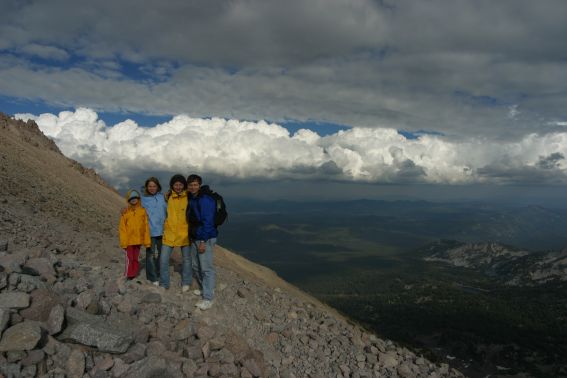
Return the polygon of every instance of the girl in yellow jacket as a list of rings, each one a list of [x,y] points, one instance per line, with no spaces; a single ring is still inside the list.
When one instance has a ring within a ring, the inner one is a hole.
[[[145,209],[141,207],[140,200],[140,194],[135,190],[129,190],[126,196],[128,207],[122,214],[120,219],[119,230],[120,245],[126,252],[126,257],[125,276],[129,279],[135,278],[138,274],[139,268],[139,260],[140,249],[143,244],[148,249],[151,244],[148,218]]]
[[[169,259],[174,247],[180,247],[182,255],[182,291],[185,292],[189,290],[192,280],[192,268],[190,252],[189,235],[189,227],[186,216],[186,210],[188,206],[187,183],[185,177],[179,174],[175,174],[170,181],[170,190],[171,194],[168,199],[167,210],[167,216],[164,225],[164,230],[162,240],[162,248],[160,258],[160,286],[168,289],[170,284],[169,269]]]

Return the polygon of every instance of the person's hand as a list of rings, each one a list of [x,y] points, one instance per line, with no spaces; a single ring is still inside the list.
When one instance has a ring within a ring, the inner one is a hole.
[[[123,207],[122,209],[121,207],[120,214],[123,215],[127,212],[128,208],[127,207]]]
[[[198,251],[200,254],[205,253],[206,249],[206,243],[204,242],[199,242],[198,247]]]

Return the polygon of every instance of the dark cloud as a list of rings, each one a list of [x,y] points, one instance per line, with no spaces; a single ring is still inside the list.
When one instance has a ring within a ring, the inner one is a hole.
[[[452,0],[400,1],[289,0],[145,1],[100,1],[84,3],[68,0],[2,2],[3,19],[0,30],[0,94],[68,106],[87,106],[102,110],[162,114],[188,113],[197,117],[216,116],[241,119],[314,120],[357,126],[439,131],[450,137],[486,136],[503,139],[562,130],[555,122],[567,120],[567,45],[562,41],[567,33],[567,2],[560,0],[529,1],[525,0],[479,1]]]

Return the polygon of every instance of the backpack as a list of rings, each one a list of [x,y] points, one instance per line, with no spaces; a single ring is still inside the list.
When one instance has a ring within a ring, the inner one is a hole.
[[[216,203],[215,220],[215,226],[217,227],[223,224],[226,220],[228,216],[227,210],[226,209],[226,205],[222,196],[216,192],[212,191],[206,193],[214,199]]]
[[[222,196],[216,192],[212,191],[207,185],[201,187],[200,192],[209,196],[214,199],[216,204],[214,222],[216,227],[220,226],[227,220],[228,214],[226,209],[226,205]],[[190,223],[197,225],[199,224],[194,214],[189,214],[188,218],[190,221]],[[188,211],[190,211],[190,207],[188,207]]]

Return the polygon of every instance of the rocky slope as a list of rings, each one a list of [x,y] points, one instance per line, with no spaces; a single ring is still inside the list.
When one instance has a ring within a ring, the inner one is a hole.
[[[567,250],[547,252],[534,252],[517,249],[496,243],[463,243],[451,241],[442,241],[431,245],[421,251],[427,255],[424,260],[434,262],[442,262],[458,267],[463,267],[476,270],[502,281],[508,285],[519,286],[529,286],[538,285],[554,281],[567,281]]]
[[[17,121],[0,114],[0,177],[3,188],[0,195],[0,377],[358,377],[423,377],[462,376],[447,365],[436,365],[404,348],[370,334],[314,299],[278,278],[272,271],[252,263],[220,247],[216,249],[215,257],[218,268],[217,296],[212,310],[202,312],[194,307],[198,297],[180,291],[179,260],[171,262],[177,272],[173,274],[171,290],[163,290],[147,284],[141,273],[140,279],[129,281],[122,280],[123,253],[117,246],[116,226],[122,199],[95,174],[61,155],[55,145],[41,134],[34,123]]]

